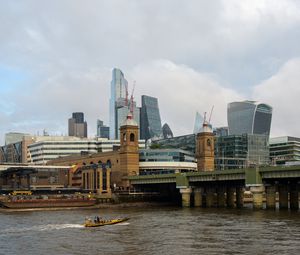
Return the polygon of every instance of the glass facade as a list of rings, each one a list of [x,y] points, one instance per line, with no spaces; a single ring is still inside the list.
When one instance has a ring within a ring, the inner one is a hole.
[[[123,72],[119,69],[114,68],[112,72],[111,90],[110,107],[110,124],[109,122],[110,130],[110,139],[116,139],[117,135],[118,135],[117,122],[117,109],[126,105],[125,99],[126,97],[126,89],[128,85],[128,83],[124,76]]]
[[[239,135],[247,133],[248,134],[263,134],[269,136],[270,132],[271,123],[272,115],[272,109],[269,105],[263,104],[259,104],[253,101],[244,101],[242,102],[233,102],[228,104],[227,114],[229,130],[229,135]]]
[[[248,167],[259,165],[269,165],[269,149],[268,136],[264,135],[242,134],[244,135],[233,135],[216,137],[215,146],[215,165],[218,170],[229,169],[243,168]]]
[[[141,162],[195,162],[194,154],[188,151],[186,151],[178,149],[144,149],[139,151],[140,161]]]
[[[140,125],[141,134],[141,138],[147,140],[153,138],[157,138],[161,137],[162,133],[161,119],[160,116],[157,98],[152,97],[143,95],[142,97],[141,118],[140,116],[141,122],[141,127]]]
[[[109,127],[105,126],[103,123],[103,121],[99,120],[97,120],[97,137],[104,138],[110,139],[109,138]]]
[[[165,139],[163,139],[152,141],[151,147],[162,148],[169,148],[180,149],[188,151],[194,154],[195,154],[196,144],[196,136],[195,134],[192,134],[188,135],[181,136]]]
[[[164,139],[171,138],[173,138],[173,133],[168,124],[166,123],[165,123],[162,128],[162,135]]]
[[[193,134],[194,132],[194,134],[198,134],[201,130],[203,125],[204,119],[200,113],[198,112],[196,112],[194,126]]]

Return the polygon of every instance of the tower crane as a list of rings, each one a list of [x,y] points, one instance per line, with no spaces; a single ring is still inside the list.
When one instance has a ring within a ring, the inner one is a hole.
[[[133,117],[134,114],[133,111],[134,110],[133,107],[133,98],[134,100],[133,94],[135,89],[136,81],[133,82],[132,94],[131,92],[130,103],[130,111]]]

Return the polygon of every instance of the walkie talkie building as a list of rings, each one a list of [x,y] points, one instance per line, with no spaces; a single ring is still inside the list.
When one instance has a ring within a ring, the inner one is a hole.
[[[272,115],[272,107],[266,104],[253,101],[244,101],[240,102],[233,102],[228,104],[227,113],[229,132],[230,135],[253,134],[260,134],[269,136],[270,132]]]

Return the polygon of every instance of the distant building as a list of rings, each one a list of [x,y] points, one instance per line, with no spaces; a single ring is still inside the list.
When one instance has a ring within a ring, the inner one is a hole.
[[[118,123],[118,118],[117,116],[119,107],[120,108],[125,107],[128,102],[126,102],[126,91],[128,88],[128,83],[124,76],[123,72],[120,69],[114,68],[112,72],[111,91],[109,114],[110,118],[110,124],[109,122],[110,130],[110,139],[117,139],[117,138],[119,134],[119,130],[118,129],[120,125],[120,123]]]
[[[215,136],[219,137],[220,136],[228,136],[229,132],[228,127],[216,127],[218,128],[214,128],[214,132]]]
[[[243,101],[241,102],[233,102],[228,104],[227,113],[229,132],[230,135],[255,134],[260,134],[269,136],[270,132],[271,123],[272,115],[272,107],[266,104],[253,101]]]
[[[4,146],[0,146],[0,163],[26,163],[27,161],[27,146],[34,142],[34,136],[32,136],[28,134],[17,133],[17,136],[13,137],[14,136],[5,136],[10,138],[6,140],[6,144]]]
[[[5,134],[5,145],[11,144],[15,143],[20,142],[22,141],[24,136],[29,136],[29,134],[17,132],[10,132]]]
[[[196,135],[194,134],[190,134],[186,135],[169,138],[156,140],[152,141],[151,146],[151,147],[155,147],[165,149],[169,148],[176,149],[180,149],[191,152],[191,153],[195,154],[196,146]]]
[[[120,107],[117,108],[116,123],[116,128],[118,131],[116,134],[115,139],[120,139],[119,135],[119,131],[122,124],[126,119],[127,116],[130,111],[130,107],[131,109],[132,107],[133,113],[134,118],[138,125],[139,127],[140,125],[140,108],[136,106],[136,102],[135,101],[127,103],[130,105],[126,106]],[[131,103],[133,103],[133,106],[131,107]]]
[[[86,138],[87,136],[87,123],[88,122],[84,121],[84,114],[81,112],[76,112],[72,114],[72,118],[69,119],[68,124],[69,124],[68,127],[69,133],[68,131],[69,136],[84,137]]]
[[[202,127],[204,120],[204,119],[200,113],[198,112],[196,112],[194,126],[193,133],[195,134],[199,133]]]
[[[143,94],[142,98],[141,117],[140,116],[141,123],[140,127],[141,131],[141,138],[147,140],[153,138],[157,138],[161,137],[162,133],[161,120],[159,111],[158,102],[157,98],[152,97],[144,95]]]
[[[196,165],[194,154],[190,152],[179,149],[139,149],[139,175],[162,174],[178,173],[180,172],[197,171],[197,163]]]
[[[300,138],[287,136],[282,136],[284,137],[280,137],[270,138],[270,158],[272,163],[278,165],[290,164],[291,165],[300,163]]]
[[[166,123],[165,123],[162,128],[162,133],[163,139],[173,138],[173,133],[168,124]]]
[[[97,137],[104,138],[110,139],[109,138],[109,127],[104,125],[103,123],[104,122],[98,119],[97,122]]]
[[[270,163],[269,156],[269,139],[267,135],[247,134],[237,135],[222,136],[216,137],[215,148],[215,154],[216,168],[217,170],[230,169],[244,168],[252,166],[267,165]]]
[[[43,137],[37,137],[35,142],[28,146],[27,161],[28,162],[36,164],[46,164],[49,160],[53,160],[62,157],[73,155],[77,155],[84,154],[88,155],[93,154],[100,152],[108,152],[112,151],[120,146],[120,140],[110,140],[106,138],[99,138],[93,139],[73,137],[53,136],[47,136]],[[140,148],[145,148],[145,140],[138,140],[138,144]]]

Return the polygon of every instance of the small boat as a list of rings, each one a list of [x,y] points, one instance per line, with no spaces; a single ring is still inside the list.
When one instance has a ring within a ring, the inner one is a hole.
[[[98,227],[107,225],[111,225],[116,224],[127,221],[128,220],[130,219],[128,218],[118,218],[116,219],[105,220],[101,219],[99,222],[95,222],[90,219],[87,219],[85,222],[84,227]]]

